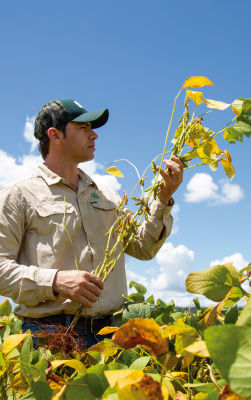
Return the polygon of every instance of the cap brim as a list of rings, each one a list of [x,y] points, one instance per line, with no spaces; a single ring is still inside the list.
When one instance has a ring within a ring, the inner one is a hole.
[[[104,109],[106,110],[100,110],[91,112],[87,112],[82,114],[76,118],[71,121],[74,122],[91,122],[92,126],[93,129],[98,128],[105,124],[107,121],[109,116],[109,112],[108,109]]]

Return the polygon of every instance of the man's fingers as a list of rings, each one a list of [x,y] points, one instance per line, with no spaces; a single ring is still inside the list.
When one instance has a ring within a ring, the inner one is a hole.
[[[90,274],[89,277],[89,281],[97,286],[102,290],[104,289],[104,285],[101,279],[95,275],[94,274]]]

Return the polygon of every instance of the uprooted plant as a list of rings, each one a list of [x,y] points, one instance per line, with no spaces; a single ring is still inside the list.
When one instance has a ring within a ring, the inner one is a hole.
[[[134,167],[138,177],[138,181],[130,197],[134,200],[137,210],[134,214],[125,209],[128,199],[125,191],[121,200],[117,207],[117,219],[107,231],[107,242],[103,262],[95,268],[95,274],[105,281],[114,268],[118,260],[125,251],[130,243],[138,238],[138,228],[143,221],[147,221],[150,214],[150,207],[152,202],[156,197],[162,182],[160,178],[160,173],[165,157],[171,159],[174,155],[179,157],[184,164],[184,169],[207,165],[215,172],[220,163],[229,179],[233,178],[235,174],[231,156],[228,150],[221,150],[216,141],[217,137],[221,134],[228,143],[242,142],[244,134],[248,138],[251,134],[251,99],[239,98],[230,104],[205,98],[202,92],[195,91],[187,89],[215,85],[208,78],[201,76],[192,76],[185,81],[175,99],[168,128],[166,133],[163,151],[153,159],[141,176],[135,165],[127,160],[117,160],[113,162],[126,161]],[[203,125],[204,118],[209,113],[219,110],[225,110],[231,106],[235,115],[224,127],[215,132]],[[171,142],[171,148],[167,151],[167,145],[172,125],[178,97],[185,92],[184,105],[184,111],[179,120],[179,124],[175,130]],[[106,169],[106,172],[118,177],[123,177],[122,172],[114,165]],[[146,173],[150,168],[154,174],[153,183],[145,189]],[[74,327],[85,306],[80,306],[69,329]],[[203,104],[210,110],[197,113],[198,106]],[[141,189],[141,197],[132,195],[138,185]],[[111,237],[116,237],[115,243],[111,245]],[[122,248],[117,255],[117,249],[122,243]],[[160,167],[155,167],[158,162]],[[69,233],[67,233],[69,238],[72,243]]]

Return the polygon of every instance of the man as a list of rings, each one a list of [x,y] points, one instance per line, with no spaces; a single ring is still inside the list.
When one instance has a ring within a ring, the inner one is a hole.
[[[108,109],[88,113],[76,100],[63,99],[59,101],[52,101],[43,106],[36,118],[34,134],[39,141],[39,146],[44,162],[32,177],[0,190],[0,294],[11,298],[19,305],[15,311],[16,315],[24,321],[23,329],[37,329],[38,324],[61,324],[68,327],[81,303],[85,307],[76,329],[88,337],[88,345],[93,344],[96,332],[103,326],[111,324],[113,313],[121,308],[122,304],[121,294],[126,294],[126,281],[123,255],[118,261],[113,271],[104,284],[94,273],[95,268],[102,263],[107,240],[105,234],[117,218],[116,207],[119,201],[118,195],[109,189],[96,184],[91,178],[78,168],[79,163],[94,159],[95,143],[98,136],[94,130],[105,124],[108,118]],[[170,161],[164,161],[168,172],[160,170],[163,182],[158,194],[158,198],[152,205],[150,219],[139,228],[138,236],[143,240],[136,240],[128,246],[126,252],[139,259],[152,259],[170,233],[172,225],[171,209],[173,204],[172,195],[182,181],[183,165],[179,158],[175,157]],[[73,246],[70,241],[65,229],[70,233]]]

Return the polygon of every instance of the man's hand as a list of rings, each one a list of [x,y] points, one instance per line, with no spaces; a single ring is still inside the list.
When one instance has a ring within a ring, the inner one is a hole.
[[[94,274],[84,271],[77,271],[72,270],[68,271],[57,271],[53,284],[53,291],[65,297],[75,301],[84,305],[87,307],[92,307],[92,302],[96,302],[104,287],[103,282]]]
[[[174,156],[173,156],[171,160],[165,160],[163,161],[166,166],[166,170],[165,172],[162,168],[160,171],[160,175],[162,176],[162,184],[158,192],[158,196],[161,202],[167,205],[172,195],[177,189],[182,182],[183,178],[183,168],[184,166],[182,162],[178,157]],[[159,167],[157,167],[157,170],[159,170]]]

